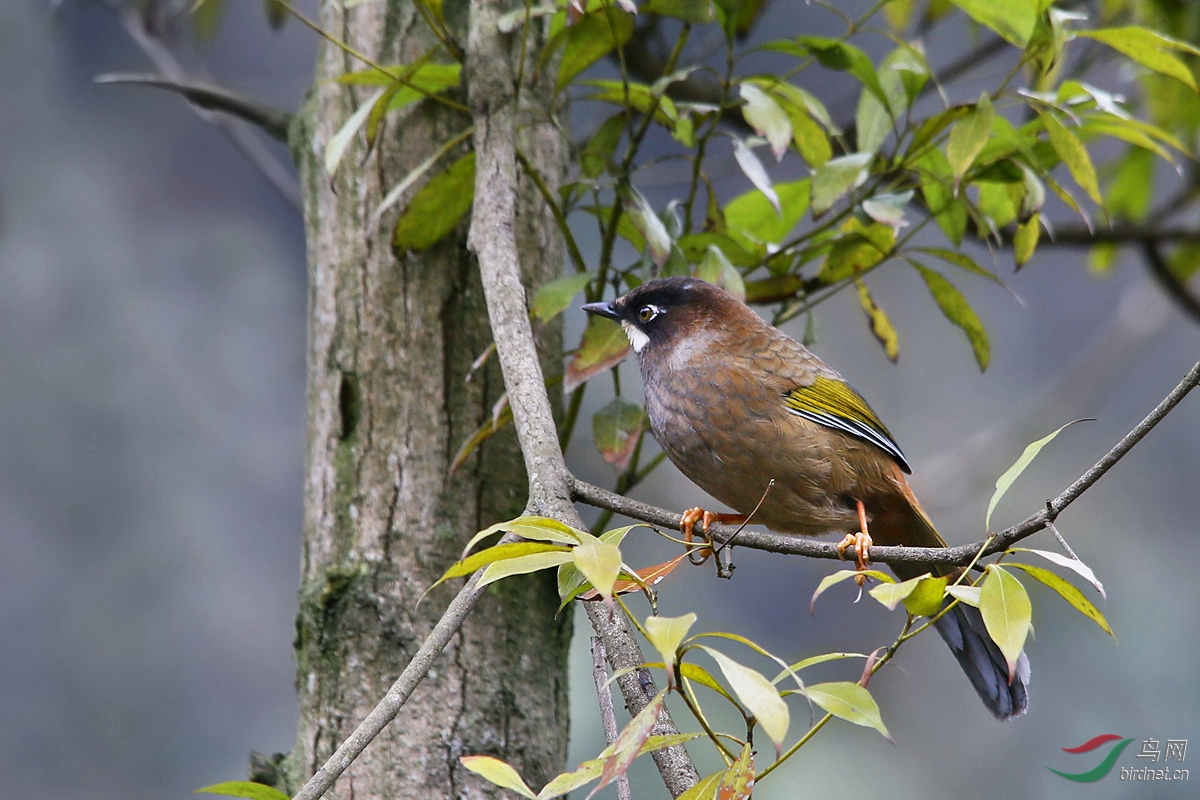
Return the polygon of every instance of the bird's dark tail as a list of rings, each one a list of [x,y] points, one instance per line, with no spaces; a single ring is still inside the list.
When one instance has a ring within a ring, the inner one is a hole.
[[[1024,652],[1020,654],[1011,684],[1009,680],[1007,662],[986,631],[980,612],[976,608],[961,603],[936,621],[935,627],[954,654],[964,672],[988,709],[999,719],[1008,719],[1024,713],[1028,705],[1027,687],[1030,677],[1030,665]]]
[[[976,608],[960,602],[934,624],[938,632],[953,652],[961,667],[989,710],[999,719],[1007,719],[1023,714],[1028,706],[1029,663],[1024,651],[1020,655],[1010,683],[1007,661],[987,632],[980,611]],[[890,503],[883,507],[872,522],[871,531],[876,543],[931,547],[946,546],[898,469],[893,476],[904,497],[904,502]],[[917,565],[895,565],[893,570],[903,581],[928,572],[928,568]],[[951,568],[935,569],[934,574],[946,574]]]

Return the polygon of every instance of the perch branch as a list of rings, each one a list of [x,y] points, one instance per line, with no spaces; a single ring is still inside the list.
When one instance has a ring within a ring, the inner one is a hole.
[[[1045,528],[1148,434],[1200,381],[1200,362],[1197,362],[1174,389],[1136,426],[1093,466],[1039,511],[1021,522],[998,533],[982,553],[986,556],[999,552]],[[623,497],[572,477],[572,495],[576,500],[658,526],[680,529],[681,516],[670,511]],[[872,546],[869,551],[869,560],[891,564],[967,565],[985,545],[981,542],[946,548],[921,548]],[[841,559],[833,543],[743,529],[737,536],[737,545],[771,552],[820,558]],[[727,541],[738,529],[730,526],[715,525],[709,530],[718,545]]]

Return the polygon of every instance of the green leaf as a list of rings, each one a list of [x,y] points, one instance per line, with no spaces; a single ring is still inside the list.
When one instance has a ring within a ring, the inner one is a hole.
[[[857,725],[873,728],[890,741],[891,737],[881,718],[879,708],[867,689],[852,682],[830,682],[807,686],[803,693],[815,704],[834,716]]]
[[[717,788],[728,770],[720,770],[701,779],[677,798],[675,800],[714,800]]]
[[[230,781],[216,784],[195,790],[195,793],[209,793],[244,798],[251,800],[291,800],[288,796],[274,787],[259,783],[244,781]]]
[[[578,596],[590,590],[590,585],[573,563],[569,561],[559,566],[557,578],[558,589],[561,600],[559,611]],[[602,541],[619,547],[628,532],[637,527],[642,527],[642,522],[607,531],[598,538]]]
[[[1003,568],[993,564],[988,566],[986,575],[980,589],[980,609],[987,632],[996,644],[1007,661],[1010,681],[1014,678],[1016,664],[1031,626],[1031,604],[1026,590],[1017,579]]]
[[[678,617],[669,617],[651,616],[646,619],[644,626],[649,641],[662,656],[669,676],[673,675],[673,669],[676,651],[697,618],[696,613],[689,613]]]
[[[589,794],[588,798],[620,776],[626,773],[629,767],[639,754],[654,727],[663,704],[665,690],[663,690],[622,729],[612,747],[612,754],[605,761],[600,782]]]
[[[857,79],[861,84],[883,104],[888,105],[888,97],[881,84],[875,68],[871,60],[862,50],[841,40],[818,36],[800,36],[795,40],[801,45],[823,66],[831,70],[847,72]]]
[[[595,276],[591,273],[585,272],[568,275],[554,280],[539,287],[530,304],[531,312],[534,318],[543,321],[549,321],[567,308],[578,293],[582,291]]]
[[[527,541],[501,544],[483,550],[457,562],[448,569],[432,586],[436,586],[447,580],[468,575],[483,567],[499,561],[510,560],[534,554],[554,553],[567,555],[566,560],[570,560],[571,548],[544,542]]]
[[[836,202],[847,193],[863,184],[869,175],[869,168],[872,157],[872,153],[855,153],[830,160],[816,171],[812,177],[812,211],[814,218],[821,216]]]
[[[196,39],[200,42],[206,42],[214,36],[219,26],[220,21],[223,15],[224,5],[224,0],[200,0],[191,6],[191,20]]]
[[[477,543],[490,536],[500,532],[509,532],[529,540],[552,542],[569,545],[579,544],[584,533],[551,518],[536,516],[522,516],[512,520],[495,524],[477,533],[463,549],[463,559]]]
[[[941,610],[946,587],[949,579],[945,576],[934,577],[927,575],[922,577],[916,588],[903,599],[907,611],[915,616],[933,616]]]
[[[558,46],[560,37],[566,38],[555,89],[561,91],[580,73],[620,45],[624,45],[633,34],[634,22],[631,16],[614,8],[609,8],[590,12],[573,24],[559,32],[546,46],[546,51],[551,52]]]
[[[752,254],[736,240],[726,235],[707,232],[682,235],[677,244],[690,262],[695,263],[701,262],[706,256],[710,247],[720,250],[726,260],[737,266],[747,267],[758,266],[761,259]]]
[[[701,646],[717,663],[729,684],[744,707],[752,714],[775,745],[778,753],[786,736],[790,721],[788,707],[775,688],[761,673],[743,665],[713,648]]]
[[[501,33],[512,33],[522,27],[528,18],[531,21],[540,17],[553,15],[559,10],[555,5],[549,2],[539,5],[531,4],[524,4],[500,15],[497,19],[497,27]]]
[[[1040,214],[1035,213],[1028,220],[1019,224],[1013,239],[1014,261],[1018,269],[1030,260],[1036,249],[1040,236]]]
[[[438,94],[461,85],[461,65],[456,63],[452,64],[443,64],[427,63],[421,65],[414,71],[406,76],[405,85],[392,92],[385,111],[391,112],[424,99],[431,94]],[[405,68],[398,68],[397,72],[403,74]]]
[[[926,204],[938,225],[949,239],[957,246],[961,244],[966,229],[967,212],[965,207],[956,196],[953,190],[953,179],[950,166],[946,157],[940,150],[931,149],[913,164],[920,173],[921,191]]]
[[[573,560],[572,549],[561,548],[557,550],[516,557],[494,562],[486,567],[476,587],[482,588],[501,579],[515,575],[525,574],[555,567]]]
[[[1169,163],[1174,164],[1174,159],[1170,151],[1153,139],[1138,127],[1127,124],[1125,120],[1115,117],[1104,118],[1092,117],[1087,119],[1080,128],[1080,136],[1085,140],[1098,136],[1108,136],[1119,139],[1155,154]]]
[[[1024,193],[1023,186],[1015,183],[999,183],[980,181],[975,184],[978,192],[977,208],[984,224],[980,226],[979,236],[984,239],[990,234],[995,234],[1002,228],[1015,221],[1017,217],[1017,205]]]
[[[1046,569],[1018,562],[1009,561],[1006,565],[1010,568],[1020,569],[1056,592],[1069,604],[1083,615],[1093,621],[1115,640],[1115,635],[1104,616],[1086,597],[1079,589],[1058,575]]]
[[[581,787],[601,776],[605,762],[614,752],[614,746],[608,746],[599,757],[582,762],[576,770],[558,775],[552,780],[538,793],[537,800],[545,800],[564,795]],[[669,747],[685,743],[701,737],[703,733],[649,736],[637,753],[638,757]]]
[[[914,165],[919,164],[921,158],[928,153],[926,149],[941,132],[952,123],[966,115],[972,107],[968,104],[954,105],[943,111],[926,118],[918,127],[906,151],[906,159],[910,159]]]
[[[981,588],[976,586],[956,585],[946,586],[946,593],[963,603],[978,608],[981,601]]]
[[[1146,150],[1138,147],[1132,147],[1120,161],[1115,175],[1109,185],[1106,206],[1114,217],[1136,222],[1144,221],[1151,206],[1154,189],[1155,160],[1152,154]]]
[[[1000,476],[995,485],[995,490],[989,502],[985,518],[985,527],[990,533],[990,520],[993,512],[1001,499],[1015,481],[1024,471],[1045,446],[1067,427],[1082,420],[1074,420],[1062,426],[1047,436],[1028,445],[1014,464]]]
[[[744,247],[751,248],[756,244],[765,243],[775,244],[781,242],[795,227],[808,208],[809,179],[774,184],[774,188],[780,202],[781,213],[777,214],[768,200],[756,189],[732,199],[725,207],[724,214],[730,237]]]
[[[709,245],[702,260],[697,266],[695,276],[705,281],[724,288],[740,299],[745,300],[745,286],[741,275],[726,256],[721,248],[715,245]]]
[[[653,113],[654,121],[670,131],[673,137],[690,149],[695,146],[694,127],[689,114],[680,114],[673,101],[663,94],[665,86],[661,89],[634,82],[624,83],[619,81],[597,80],[583,81],[587,85],[596,87],[601,90],[585,99],[612,103],[645,114]]]
[[[1193,91],[1198,91],[1195,79],[1188,65],[1170,51],[1182,51],[1194,56],[1200,55],[1200,50],[1189,44],[1142,27],[1130,26],[1128,27],[1075,31],[1074,36],[1094,39],[1107,45],[1148,69],[1175,79],[1186,85]]]
[[[1018,212],[1018,219],[1022,222],[1026,222],[1043,208],[1045,200],[1045,186],[1033,169],[1021,163],[1022,177],[1022,185],[1024,192]]]
[[[890,611],[894,610],[910,594],[915,590],[924,576],[920,576],[898,583],[886,583],[875,586],[867,593],[879,602]]]
[[[960,120],[954,126],[950,133],[946,154],[957,186],[985,145],[991,132],[994,113],[989,97],[986,92],[981,94],[975,106]]]
[[[760,88],[769,94],[783,109],[791,125],[794,142],[802,157],[809,166],[814,169],[824,165],[832,155],[832,148],[828,137],[811,108],[812,102],[817,102],[807,92],[771,76],[759,76],[746,79],[743,85],[751,84]]]
[[[606,370],[618,363],[627,355],[630,349],[628,338],[621,327],[614,321],[601,317],[590,315],[579,347],[566,369],[564,381],[564,390],[569,393],[595,374]]]
[[[515,769],[502,760],[489,756],[463,756],[458,760],[465,768],[479,775],[495,785],[515,792],[531,800],[536,800],[537,796],[525,783]]]
[[[810,613],[814,612],[816,599],[832,586],[859,575],[879,580],[886,584],[894,584],[895,580],[892,576],[877,570],[866,570],[861,572],[850,569],[843,569],[826,576],[821,580],[810,601]]]
[[[620,397],[616,397],[594,415],[592,422],[593,440],[603,459],[619,473],[625,470],[642,435],[649,425],[644,411],[641,406],[630,402]]]
[[[909,263],[919,272],[936,304],[949,322],[962,330],[970,343],[977,363],[981,371],[986,370],[990,357],[990,349],[987,333],[976,313],[962,293],[941,274],[910,259]]]
[[[573,562],[578,570],[606,601],[611,602],[613,587],[620,573],[622,564],[620,551],[616,546],[590,536],[572,550]]]
[[[780,202],[769,177],[764,167],[757,157],[744,141],[734,136],[732,141],[735,160],[743,172],[763,195],[773,206],[777,214],[781,214]]]
[[[652,259],[657,266],[662,267],[670,256],[672,241],[670,235],[662,221],[654,211],[644,196],[633,186],[626,184],[617,189],[621,199],[624,211],[628,215],[634,226],[644,239]]]
[[[865,223],[857,217],[851,217],[839,228],[838,237],[829,249],[828,254],[817,275],[822,282],[829,285],[857,276],[878,264],[890,255],[896,238],[896,229],[891,226],[873,222]]]
[[[915,248],[915,251],[928,254],[971,273],[995,282],[998,280],[994,273],[981,266],[964,253],[947,249],[930,247]]]
[[[867,654],[843,652],[835,652],[810,657],[797,662],[781,672],[772,679],[772,683],[777,685],[780,681],[789,676],[794,675],[804,669],[823,663],[831,661],[852,658],[868,658]]]
[[[419,190],[399,217],[392,238],[392,247],[398,251],[425,251],[452,233],[470,209],[473,199],[475,175],[475,153],[471,152],[459,159],[444,172],[433,177]]]
[[[1008,552],[1026,552],[1037,555],[1050,561],[1055,564],[1071,570],[1089,582],[1098,591],[1102,598],[1106,598],[1106,593],[1102,584],[1096,576],[1092,569],[1079,559],[1065,556],[1056,552],[1037,549],[1014,547]]]
[[[581,787],[600,777],[605,759],[597,758],[583,761],[576,770],[558,775],[548,783],[538,792],[537,800],[545,800],[564,795]]]
[[[792,139],[793,131],[789,117],[779,103],[759,87],[751,83],[743,83],[738,86],[740,97],[743,102],[741,107],[742,115],[746,122],[757,134],[766,138],[777,161],[781,159]]]
[[[866,314],[872,333],[880,344],[889,360],[894,362],[898,361],[899,347],[898,334],[886,313],[877,305],[872,296],[869,289],[863,281],[855,279],[860,304]]]
[[[928,72],[908,46],[901,46],[892,51],[880,64],[878,77],[887,99],[886,104],[865,88],[860,95],[856,112],[856,149],[861,152],[877,152],[893,128],[896,119],[900,118],[928,76]],[[912,80],[914,72],[919,72],[921,77]],[[909,84],[915,89],[911,95],[908,90]]]
[[[1006,40],[1022,49],[1028,44],[1034,30],[1039,14],[1038,0],[949,0],[955,5],[980,24],[992,30]]]
[[[754,755],[750,744],[747,743],[721,779],[716,790],[718,800],[746,800],[751,797],[755,781]]]
[[[900,193],[877,194],[863,201],[861,205],[863,211],[874,221],[887,226],[895,230],[909,224],[904,215],[904,208],[913,197],[912,190]]]
[[[617,147],[626,129],[628,118],[627,112],[622,111],[608,118],[591,138],[580,154],[579,159],[581,171],[587,177],[595,179],[605,172],[612,160]]]
[[[331,177],[336,171],[348,147],[360,129],[365,125],[373,106],[384,94],[384,90],[380,89],[370,98],[355,110],[346,121],[330,139],[326,145],[324,157],[324,165],[326,174]]]
[[[1039,116],[1046,130],[1049,140],[1055,151],[1066,165],[1076,183],[1082,188],[1095,203],[1099,204],[1103,202],[1099,189],[1094,167],[1085,147],[1073,133],[1068,129],[1050,112],[1040,112]]]
[[[654,14],[672,17],[694,24],[704,24],[710,22],[714,19],[714,14],[712,0],[651,0],[640,7],[639,13]]]
[[[699,665],[689,662],[683,662],[678,665],[681,676],[685,679],[702,685],[733,701],[733,699],[725,689],[709,672]],[[649,666],[661,666],[665,668],[665,664],[650,664]]]

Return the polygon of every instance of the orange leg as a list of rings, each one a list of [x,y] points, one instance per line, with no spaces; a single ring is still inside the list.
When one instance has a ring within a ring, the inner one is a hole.
[[[853,534],[847,534],[836,546],[840,556],[845,557],[844,553],[847,548],[853,545],[856,559],[856,570],[862,572],[868,569],[870,563],[867,554],[873,542],[869,534],[868,529],[865,507],[862,501],[855,501],[860,525],[860,531]],[[861,586],[865,580],[865,576],[856,576],[856,582]]]
[[[711,512],[699,507],[693,507],[684,512],[681,523],[681,528],[685,542],[689,544],[688,556],[691,563],[695,565],[703,564],[712,554],[711,543],[711,538],[708,534],[709,528],[713,522],[729,525],[737,525],[747,522],[747,516],[736,514]],[[694,550],[689,547],[693,541],[693,528],[697,522],[700,522],[705,545]]]

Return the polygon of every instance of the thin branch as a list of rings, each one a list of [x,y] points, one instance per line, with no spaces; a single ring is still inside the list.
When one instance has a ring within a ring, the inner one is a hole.
[[[949,548],[870,547],[869,560],[891,564],[966,565],[981,552],[985,556],[999,552],[1045,528],[1125,455],[1200,383],[1200,362],[1197,362],[1174,389],[1137,425],[1091,468],[1038,512],[994,536],[990,544],[985,541]],[[659,526],[679,529],[681,516],[667,510],[629,499],[576,479],[572,479],[572,493],[576,500]],[[841,558],[833,543],[756,531],[744,530],[737,534],[737,545],[771,552],[831,559]],[[716,543],[722,544],[738,530],[732,526],[714,525],[710,531]]]
[[[248,96],[214,84],[191,79],[174,79],[163,75],[151,73],[109,73],[96,76],[93,83],[104,85],[129,84],[154,87],[179,93],[196,106],[206,110],[225,113],[259,127],[275,140],[286,143],[291,115],[262,103]]]
[[[1200,242],[1200,230],[1186,226],[1166,228],[1152,225],[1117,224],[1107,228],[1100,228],[1090,231],[1085,227],[1071,226],[1055,226],[1053,238],[1042,240],[1038,246],[1086,247],[1101,243],[1124,244],[1134,244],[1148,241],[1162,243],[1172,242],[1193,244]],[[1005,235],[1005,244],[1011,244],[1011,236]]]
[[[225,134],[280,195],[297,209],[303,209],[299,182],[293,173],[270,152],[262,141],[239,120],[194,105],[190,106],[196,114]],[[167,79],[177,83],[189,82],[191,78],[168,45],[147,28],[144,20],[133,6],[122,7],[113,2],[102,3],[115,14],[128,34]]]
[[[618,732],[609,680],[607,657],[603,641],[599,636],[593,636],[590,641],[593,660],[593,678],[597,693],[600,714],[607,744],[612,747],[618,737]],[[616,778],[618,800],[633,800],[627,774],[623,773]]]
[[[1179,307],[1196,320],[1200,322],[1200,299],[1190,291],[1186,284],[1171,270],[1170,266],[1163,257],[1160,248],[1159,243],[1153,240],[1147,240],[1142,243],[1143,251],[1149,270],[1163,289],[1176,303]]]

